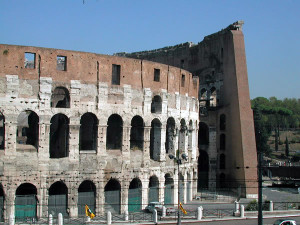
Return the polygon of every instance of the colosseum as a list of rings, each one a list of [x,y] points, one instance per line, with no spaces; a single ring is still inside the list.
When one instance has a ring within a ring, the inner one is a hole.
[[[206,37],[199,44],[187,43],[150,51],[131,53],[118,53],[112,56],[99,54],[64,50],[0,44],[0,168],[0,220],[7,220],[12,213],[18,220],[27,217],[46,217],[50,214],[56,216],[60,211],[64,216],[77,217],[85,215],[84,207],[86,203],[97,216],[109,211],[116,213],[134,212],[143,209],[149,202],[158,201],[166,205],[178,204],[178,199],[185,203],[190,201],[197,195],[197,191],[208,190],[230,189],[241,197],[253,198],[257,197],[257,165],[253,119],[250,102],[244,42],[242,30],[242,22],[238,21],[225,29]],[[176,161],[169,157],[170,154],[183,157],[178,171]]]

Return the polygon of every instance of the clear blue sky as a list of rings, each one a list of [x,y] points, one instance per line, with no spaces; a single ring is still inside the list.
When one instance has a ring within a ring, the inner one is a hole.
[[[251,99],[259,96],[268,97],[274,96],[280,99],[293,97],[300,98],[300,0],[245,0],[241,1],[225,0],[123,0],[83,0],[66,0],[0,0],[0,43],[9,44],[35,46],[92,52],[104,54],[112,54],[118,52],[128,52],[148,50],[169,46],[189,41],[196,43],[202,41],[204,36],[216,32],[238,20],[245,20],[243,29],[245,37],[246,50],[250,91]]]

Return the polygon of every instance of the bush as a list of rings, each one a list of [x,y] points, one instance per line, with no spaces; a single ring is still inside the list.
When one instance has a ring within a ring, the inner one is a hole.
[[[251,200],[253,201],[249,202],[245,209],[247,211],[258,211],[258,202],[255,200]],[[263,207],[263,211],[268,211],[270,206],[270,202],[271,201],[267,200],[263,203],[262,209]]]

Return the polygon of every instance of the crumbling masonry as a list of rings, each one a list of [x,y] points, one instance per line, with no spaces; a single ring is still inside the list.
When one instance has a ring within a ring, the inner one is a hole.
[[[111,56],[90,53],[0,44],[0,175],[1,179],[0,194],[0,220],[7,219],[12,212],[18,220],[27,217],[45,217],[52,213],[55,217],[59,211],[66,216],[75,217],[84,215],[84,205],[87,204],[98,216],[108,210],[117,213],[137,211],[142,209],[151,201],[160,201],[167,205],[177,204],[177,188],[181,191],[181,202],[190,201],[196,194],[198,189],[235,188],[241,196],[256,197],[256,158],[253,119],[250,103],[243,35],[240,21],[217,33],[206,37],[197,45],[189,43],[152,51],[128,54],[122,53]],[[187,154],[188,158],[181,166],[179,172],[173,161],[167,156],[178,152]],[[180,172],[180,180],[176,179]]]

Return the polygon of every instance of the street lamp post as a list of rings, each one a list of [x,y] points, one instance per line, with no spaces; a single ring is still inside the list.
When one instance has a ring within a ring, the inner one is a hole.
[[[181,225],[180,210],[180,186],[179,188],[180,174],[179,170],[180,168],[180,164],[182,164],[182,159],[186,160],[187,161],[188,159],[186,155],[186,154],[182,153],[181,158],[180,157],[178,153],[176,158],[173,154],[169,154],[169,158],[174,160],[177,164],[178,172],[178,211],[177,209],[178,216],[177,221],[177,225]]]

